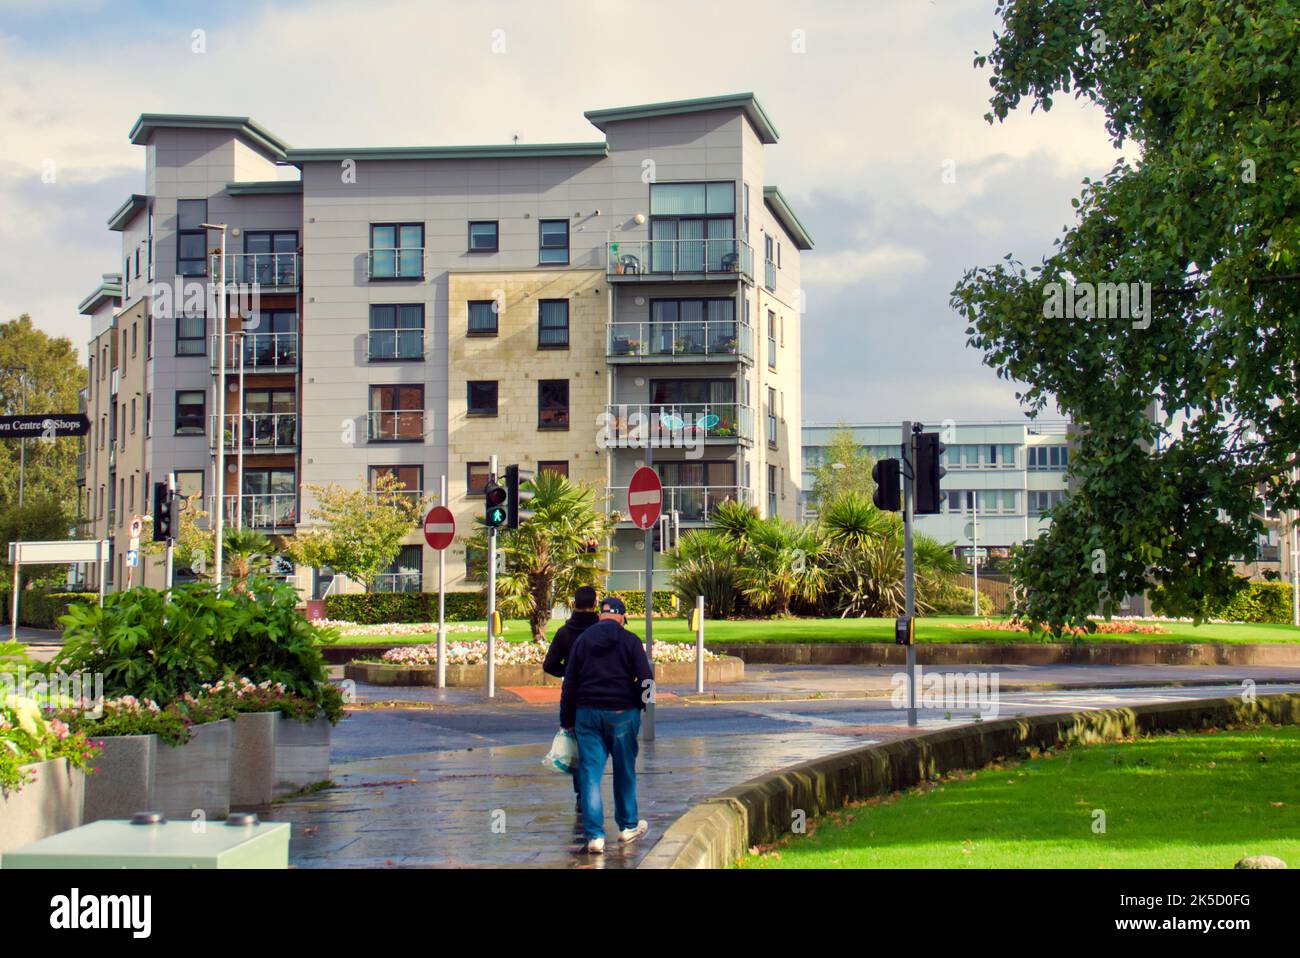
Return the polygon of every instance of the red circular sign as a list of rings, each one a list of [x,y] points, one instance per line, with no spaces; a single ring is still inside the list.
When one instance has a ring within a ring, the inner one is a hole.
[[[450,510],[442,506],[434,506],[424,518],[424,534],[427,542],[433,549],[441,551],[445,549],[452,543],[455,533],[455,519]]]
[[[634,474],[628,487],[628,506],[632,521],[639,528],[645,530],[651,528],[658,520],[661,513],[663,496],[661,480],[655,470],[649,467],[640,467]]]

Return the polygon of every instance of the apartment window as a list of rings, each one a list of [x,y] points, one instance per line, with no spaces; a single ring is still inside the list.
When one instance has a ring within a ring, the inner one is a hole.
[[[182,199],[177,201],[177,274],[182,275],[207,275],[207,238],[206,231],[200,227],[207,219],[207,199]]]
[[[770,309],[767,314],[767,319],[768,327],[767,332],[768,354],[768,365],[770,369],[775,369],[777,364],[776,314]]]
[[[137,399],[133,397],[130,402],[130,432],[133,436],[136,432],[137,416]]]
[[[146,358],[152,359],[153,355],[153,319],[152,312],[150,309],[146,314]]]
[[[244,234],[244,245],[243,272],[239,278],[245,282],[255,282],[264,286],[293,286],[296,278],[296,255],[299,243],[297,231],[249,231]]]
[[[1068,467],[1068,447],[1060,445],[1052,446],[1030,446],[1027,450],[1028,469],[1032,471],[1062,471]]]
[[[151,508],[152,504],[150,497],[152,492],[152,488],[150,484],[150,472],[145,472],[143,478],[143,482],[141,490],[142,502],[142,506]]]
[[[205,393],[200,389],[190,391],[178,391],[175,395],[175,435],[203,435],[205,431],[204,415],[205,411]]]
[[[377,576],[370,584],[370,592],[420,592],[422,584],[422,571],[423,545],[406,545],[401,547],[398,555],[384,572]]]
[[[399,305],[371,305],[370,310],[369,358],[372,361],[419,360],[424,359],[424,332],[425,312],[423,304],[403,304]]]
[[[295,525],[296,517],[297,482],[293,468],[258,468],[246,470],[239,499],[243,524],[251,528],[270,529]]]
[[[747,238],[749,234],[750,224],[750,188],[748,182],[743,185],[743,235]]]
[[[147,277],[148,281],[152,282],[154,278],[153,256],[154,250],[153,205],[151,201],[148,208],[147,227]]]
[[[137,280],[140,276],[140,251],[138,247],[134,252],[134,275]]]
[[[375,279],[422,278],[424,273],[424,224],[405,223],[401,224],[372,224],[370,228],[370,278]]]
[[[1028,512],[1032,517],[1041,515],[1060,502],[1063,496],[1062,490],[1030,490],[1029,495]]]
[[[468,252],[498,252],[498,221],[469,221],[468,226]]]
[[[131,329],[131,347],[130,352],[132,357],[136,357],[138,350],[138,323],[133,323]]]
[[[569,464],[567,460],[561,461],[538,461],[538,473],[545,472],[550,472],[569,478]]]
[[[650,185],[650,204],[651,272],[733,272],[739,269],[739,258],[735,240],[735,183],[730,181],[703,183],[655,183]]]
[[[467,381],[467,414],[474,416],[496,416],[498,412],[498,381]]]
[[[480,496],[484,495],[489,475],[489,461],[467,462],[466,469],[467,496]]]
[[[498,315],[497,302],[493,300],[468,301],[468,322],[467,333],[472,336],[498,336]]]
[[[569,344],[569,303],[567,299],[539,300],[539,319],[538,342],[539,348],[567,348]]]
[[[777,481],[777,467],[773,465],[767,466],[768,476],[768,488],[767,492],[768,508],[768,518],[775,518],[777,514],[778,492]]]
[[[128,489],[129,493],[128,504],[128,509],[134,512],[136,504],[135,500],[136,486],[136,478],[133,472],[129,477]]]
[[[651,299],[648,353],[656,355],[670,354],[675,355],[737,354],[738,331],[735,319],[735,301],[731,298],[709,298],[705,299]]]
[[[418,465],[391,465],[387,466],[369,466],[369,487],[373,492],[377,486],[377,481],[383,476],[394,476],[398,481],[400,490],[418,497],[423,487],[423,467]]]
[[[424,432],[424,385],[378,385],[370,387],[369,441],[398,441],[405,442],[422,441]]]
[[[201,311],[196,313],[186,312],[176,318],[176,356],[201,356],[206,354],[206,315]]]
[[[101,379],[106,378],[109,364],[109,347],[106,345],[102,347],[101,376]]]
[[[569,224],[567,220],[539,220],[539,263],[543,265],[567,265],[569,261]]]
[[[102,414],[99,432],[100,449],[105,449],[105,439],[108,433],[107,424],[107,418],[106,414]]]
[[[767,390],[767,440],[770,446],[775,446],[777,442],[776,390],[769,387]]]
[[[152,414],[152,393],[147,393],[145,397],[145,434],[146,438],[151,436]]]
[[[93,385],[94,379],[95,358],[93,354],[88,357],[88,383]]]
[[[569,380],[541,380],[538,384],[538,429],[569,429]]]

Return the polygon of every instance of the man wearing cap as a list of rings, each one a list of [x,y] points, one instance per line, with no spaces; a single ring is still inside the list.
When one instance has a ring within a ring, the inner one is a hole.
[[[623,600],[610,596],[601,602],[599,622],[583,631],[571,648],[565,669],[561,698],[561,726],[575,732],[579,750],[579,787],[586,852],[596,854],[604,852],[604,813],[600,787],[607,759],[613,759],[613,786],[616,822],[622,843],[633,842],[648,831],[648,823],[638,818],[635,765],[641,717],[654,679],[640,639],[625,628],[626,610]]]
[[[542,666],[545,673],[563,679],[573,645],[581,634],[600,620],[596,611],[597,592],[591,585],[584,585],[575,590],[573,602],[573,611],[567,622],[558,629],[549,646]],[[572,776],[575,798],[575,807],[578,812],[582,812],[582,801],[579,775],[575,772]]]

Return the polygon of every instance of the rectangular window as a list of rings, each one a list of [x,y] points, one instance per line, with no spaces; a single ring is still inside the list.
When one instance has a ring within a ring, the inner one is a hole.
[[[735,236],[735,185],[733,181],[707,183],[656,183],[650,185],[650,204],[651,272],[736,272],[741,268]]]
[[[176,472],[176,488],[179,496],[183,502],[194,497],[199,497],[199,509],[206,508],[202,503],[205,481],[205,472],[201,470],[181,470]]]
[[[134,275],[136,279],[140,279],[140,251],[138,246],[134,253]]]
[[[498,314],[497,303],[493,300],[468,301],[468,335],[475,336],[498,336]]]
[[[137,399],[133,397],[130,403],[130,430],[131,434],[135,434],[137,421]]]
[[[133,323],[131,329],[131,347],[130,352],[132,357],[136,357],[138,350],[138,323]]]
[[[569,464],[567,460],[562,461],[538,461],[538,473],[549,471],[565,477],[569,477]]]
[[[750,192],[749,183],[743,184],[743,235],[747,238],[749,234],[750,224]]]
[[[201,228],[201,224],[207,221],[207,199],[179,199],[177,203],[177,271],[178,275],[207,275],[207,231]]]
[[[768,506],[768,518],[774,518],[777,516],[777,495],[778,491],[777,486],[777,468],[773,465],[768,465],[768,490],[767,494]]]
[[[769,310],[767,314],[768,322],[767,338],[768,348],[768,365],[770,369],[775,369],[777,364],[776,317],[774,312]]]
[[[248,231],[243,236],[245,255],[242,260],[242,269],[236,272],[240,282],[257,283],[263,286],[293,286],[296,280],[296,256],[299,243],[297,231]]]
[[[467,381],[467,414],[473,416],[496,416],[498,412],[498,381]]]
[[[496,252],[498,248],[498,221],[469,221],[468,226],[468,252]]]
[[[539,263],[543,265],[567,265],[569,261],[569,220],[539,220]]]
[[[403,545],[400,551],[388,568],[370,583],[370,592],[420,592],[422,584],[422,569],[423,545]]]
[[[370,305],[369,361],[424,360],[424,332],[425,310],[423,304]]]
[[[769,387],[767,390],[767,440],[770,446],[776,446],[777,440],[776,390]]]
[[[467,496],[483,496],[489,476],[489,461],[468,462],[466,468]]]
[[[152,359],[153,355],[153,318],[151,309],[146,315],[146,358]]]
[[[400,224],[372,224],[370,228],[370,279],[424,278],[424,226],[421,222]]]
[[[538,384],[538,429],[569,429],[569,380],[541,380]]]
[[[152,433],[151,429],[152,423],[152,392],[145,395],[145,436],[150,437]]]
[[[369,441],[422,442],[424,434],[424,385],[376,385],[370,387]]]
[[[175,435],[203,435],[205,431],[204,415],[205,411],[205,393],[200,389],[190,391],[178,391],[175,395]]]
[[[134,513],[136,504],[135,500],[136,484],[136,477],[134,473],[129,476],[128,491],[128,509]]]
[[[130,257],[124,260],[123,283],[123,290],[124,298],[129,300],[130,296]]]
[[[565,299],[539,300],[539,319],[538,342],[539,348],[567,348],[569,344],[569,301]]]
[[[418,497],[423,487],[423,467],[418,465],[394,465],[390,466],[369,466],[369,487],[373,492],[376,488],[377,481],[381,476],[388,475],[396,477],[403,492],[411,493],[413,497]]]
[[[195,313],[186,313],[177,317],[176,322],[176,356],[202,356],[206,354],[206,317],[202,311]]]

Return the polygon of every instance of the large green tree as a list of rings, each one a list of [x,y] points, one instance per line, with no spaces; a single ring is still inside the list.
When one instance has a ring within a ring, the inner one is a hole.
[[[871,475],[874,461],[854,436],[850,426],[841,422],[837,427],[824,449],[820,463],[809,470],[814,481],[809,500],[819,508],[824,508],[838,496],[856,494],[870,500],[876,486]]]
[[[1014,572],[1025,587],[1019,612],[1053,627],[1082,623],[1099,605],[1111,612],[1120,598],[1159,583],[1163,611],[1199,615],[1237,586],[1229,560],[1250,551],[1259,527],[1255,512],[1260,483],[1271,483],[1273,501],[1284,508],[1300,505],[1293,469],[1300,449],[1300,216],[1300,128],[1294,108],[1300,95],[1300,3],[1283,0],[998,0],[999,28],[990,53],[976,55],[975,66],[992,68],[990,122],[1005,120],[1025,99],[1047,111],[1058,94],[1068,93],[1101,106],[1114,144],[1131,149],[1101,180],[1086,180],[1076,200],[1077,218],[1042,261],[1028,268],[1009,254],[1001,264],[969,270],[953,291],[953,305],[968,321],[967,335],[1001,377],[1028,384],[1020,398],[1035,411],[1053,400],[1082,426],[1071,460],[1072,495],[1053,511],[1053,526],[1014,558]],[[1131,296],[1126,311],[1113,285],[1122,283]],[[1081,309],[1058,308],[1073,291]],[[1133,293],[1149,308],[1134,308]]]

